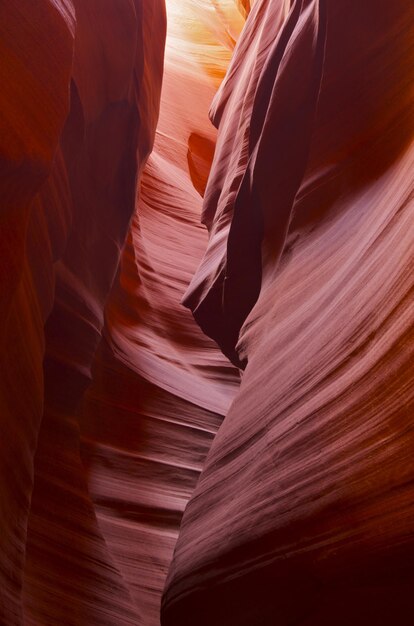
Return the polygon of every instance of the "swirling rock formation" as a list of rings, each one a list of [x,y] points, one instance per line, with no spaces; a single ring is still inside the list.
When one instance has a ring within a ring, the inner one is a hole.
[[[413,568],[413,324],[414,8],[403,0],[167,0],[168,33],[164,0],[0,0],[0,191],[2,199],[0,237],[0,624],[7,626],[160,626],[160,601],[162,626],[358,625],[411,624]]]
[[[199,481],[185,513],[163,601],[163,625],[190,624],[243,625],[408,624],[414,605],[411,591],[414,577],[413,436],[413,189],[413,9],[404,2],[297,1],[292,4],[256,0],[226,77],[213,106],[211,116],[219,128],[218,144],[206,193],[203,218],[211,233],[207,251],[186,298],[200,324],[234,360],[247,365],[239,391],[213,443]]]
[[[200,223],[201,203],[216,138],[207,116],[208,106],[225,71],[244,18],[232,1],[217,5],[212,14],[210,2],[171,7],[166,79],[156,150],[145,173],[140,194],[136,185],[152,147],[158,115],[164,57],[165,11],[163,2],[145,3],[130,0],[42,2],[37,8],[30,2],[16,0],[2,6],[2,77],[6,88],[2,98],[2,197],[7,201],[2,226],[2,314],[7,323],[2,330],[1,385],[4,437],[2,444],[0,623],[8,624],[159,624],[160,596],[184,507],[194,486],[206,452],[238,385],[239,375],[179,304],[206,246],[206,234]],[[105,340],[100,343],[105,317]]]
[[[225,12],[211,14],[209,1],[196,6],[189,0],[167,6],[169,21],[160,116],[154,148],[143,174],[137,209],[112,292],[106,308],[105,334],[94,365],[93,380],[82,409],[82,458],[87,469],[89,486],[102,533],[137,605],[141,607],[146,625],[159,625],[160,599],[184,509],[193,491],[205,457],[238,386],[238,374],[214,343],[203,334],[180,302],[207,245],[207,234],[200,222],[202,198],[214,148],[215,132],[208,120],[208,107],[233,48],[218,44],[215,33],[222,33],[221,39],[227,43],[225,33],[229,30],[235,34],[242,24],[241,14],[229,2]],[[217,60],[212,72],[210,60]]]
[[[0,623],[5,624],[137,624],[138,611],[106,545],[98,525],[79,452],[79,432],[74,414],[90,377],[90,369],[101,334],[104,305],[112,284],[135,205],[136,179],[152,147],[157,119],[162,75],[165,10],[162,1],[150,4],[132,0],[43,1],[14,0],[0,4],[1,53],[1,190],[3,203],[1,227],[1,407],[2,411],[0,545]]]

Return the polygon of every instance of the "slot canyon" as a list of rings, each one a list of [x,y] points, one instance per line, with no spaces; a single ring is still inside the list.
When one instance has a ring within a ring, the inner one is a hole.
[[[0,622],[0,626],[410,626],[414,619],[414,3],[410,0],[0,0]]]

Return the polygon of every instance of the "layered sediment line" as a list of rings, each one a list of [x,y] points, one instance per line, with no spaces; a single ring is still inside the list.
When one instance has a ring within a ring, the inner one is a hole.
[[[185,513],[164,596],[162,624],[206,624],[345,624],[404,624],[412,608],[412,484],[413,346],[413,66],[413,13],[404,2],[367,2],[364,6],[342,2],[294,2],[285,18],[285,3],[255,2],[226,77],[211,112],[219,128],[217,149],[205,196],[204,219],[211,233],[207,250],[185,300],[202,326],[234,360],[247,364],[239,391],[211,447],[199,481]],[[236,106],[245,94],[244,109]],[[268,46],[260,47],[267,34]]]
[[[3,433],[1,440],[1,512],[0,621],[5,624],[134,624],[143,619],[109,552],[97,522],[80,455],[76,410],[91,376],[90,372],[103,327],[103,313],[135,207],[137,178],[152,148],[159,108],[165,32],[165,8],[161,1],[147,7],[139,1],[43,1],[35,4],[17,0],[0,7],[2,51],[0,65],[3,88],[1,98],[1,191],[4,202],[1,227],[1,317],[1,398]]]

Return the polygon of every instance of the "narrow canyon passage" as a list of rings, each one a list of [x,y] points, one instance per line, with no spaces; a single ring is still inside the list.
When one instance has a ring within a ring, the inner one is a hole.
[[[181,300],[207,246],[207,233],[201,222],[202,196],[214,151],[215,130],[208,118],[209,106],[229,61],[234,41],[244,21],[234,2],[215,10],[210,3],[187,2],[167,2],[167,33],[160,115],[153,149],[142,175],[135,214],[114,287],[107,305],[104,338],[95,361],[92,386],[88,389],[81,414],[82,458],[89,475],[88,484],[102,532],[111,554],[142,616],[143,623],[155,626],[160,623],[160,599],[184,509],[193,490],[210,444],[238,388],[240,374],[223,355],[216,344],[202,333],[189,311],[182,306]]]
[[[0,626],[407,626],[412,622],[414,571],[414,296],[414,4],[403,0],[87,0],[0,0],[0,348]]]

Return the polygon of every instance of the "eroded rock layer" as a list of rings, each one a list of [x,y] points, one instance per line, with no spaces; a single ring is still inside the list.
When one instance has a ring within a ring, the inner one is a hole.
[[[413,333],[414,9],[405,0],[167,0],[168,33],[164,0],[0,0],[0,317],[0,624],[7,626],[159,626],[161,595],[164,587],[162,626],[407,625],[412,613],[413,556]]]
[[[185,300],[203,328],[220,343],[230,357],[246,366],[239,391],[213,443],[199,481],[185,513],[164,597],[163,625],[298,624],[317,626],[332,624],[405,624],[414,607],[411,590],[414,579],[413,435],[411,423],[414,412],[413,259],[413,146],[414,12],[405,2],[353,2],[305,0],[291,3],[255,1],[226,77],[213,106],[212,116],[219,129],[217,148],[205,196],[204,219],[211,233],[207,251]]]
[[[208,106],[225,72],[249,5],[231,0],[170,3],[167,57],[161,116],[155,150],[137,194],[137,183],[152,147],[159,113],[166,19],[163,0],[149,3],[136,0],[41,1],[40,6],[21,0],[0,4],[2,45],[1,70],[5,89],[1,96],[1,193],[6,202],[1,225],[2,263],[1,398],[4,437],[1,441],[0,622],[8,625],[159,624],[160,597],[184,507],[193,490],[205,455],[238,385],[240,377],[214,343],[204,335],[179,303],[203,254],[208,236],[200,222],[202,199],[214,151],[215,131],[208,120]]]
[[[221,11],[214,10],[210,2],[196,3],[189,1],[168,4],[168,30],[160,117],[154,148],[143,174],[136,213],[107,308],[104,338],[94,366],[93,379],[82,409],[82,457],[88,472],[88,481],[100,528],[136,604],[142,609],[146,625],[156,626],[160,620],[160,599],[184,509],[193,491],[205,457],[238,386],[240,376],[214,343],[201,332],[190,313],[180,303],[207,245],[207,234],[200,222],[202,198],[214,150],[215,131],[208,119],[208,106],[224,73],[234,45],[228,34],[236,36],[244,20],[234,2],[223,3]]]
[[[138,624],[143,619],[109,551],[99,527],[79,451],[79,429],[74,415],[91,376],[90,370],[101,335],[104,308],[114,277],[135,205],[137,178],[152,147],[158,114],[165,33],[165,9],[162,1],[149,4],[130,0],[60,0],[36,2],[15,0],[0,4],[1,56],[1,193],[3,203],[1,221],[1,392],[2,436],[0,440],[1,487],[0,492],[0,623],[10,626],[17,624]]]

